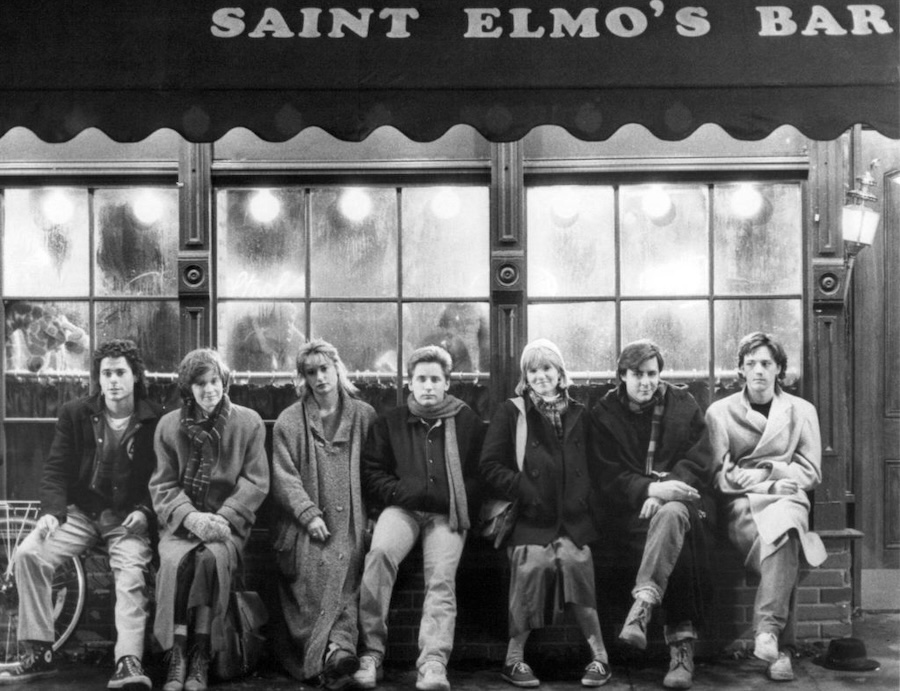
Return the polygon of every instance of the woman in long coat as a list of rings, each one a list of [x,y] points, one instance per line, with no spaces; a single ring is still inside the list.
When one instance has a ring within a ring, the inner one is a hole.
[[[509,595],[509,621],[510,637],[502,678],[518,687],[535,687],[540,682],[524,660],[524,648],[531,630],[545,626],[545,612],[551,609],[558,615],[566,605],[571,609],[591,649],[592,659],[582,674],[582,685],[592,687],[608,683],[611,674],[596,607],[594,572],[590,542],[598,538],[589,510],[593,501],[587,454],[587,415],[582,404],[568,397],[566,368],[558,347],[544,338],[527,344],[521,358],[521,379],[515,390],[520,397],[504,402],[493,417],[484,442],[480,464],[483,477],[493,496],[518,503],[518,515],[508,543],[511,572]],[[526,419],[527,431],[521,471],[518,466],[517,429],[520,414]]]
[[[198,349],[186,354],[179,367],[178,384],[184,402],[181,409],[169,413],[160,420],[155,437],[157,465],[149,486],[161,531],[159,547],[160,565],[157,573],[155,635],[163,650],[169,651],[169,665],[164,691],[202,691],[206,689],[210,657],[223,647],[221,621],[226,612],[234,570],[238,565],[258,510],[269,490],[269,469],[264,446],[266,428],[257,412],[231,403],[227,393],[230,371],[214,349]]]
[[[320,681],[330,688],[343,688],[360,665],[356,654],[359,588],[365,548],[364,539],[367,518],[360,487],[360,453],[376,411],[368,404],[355,398],[356,388],[351,384],[336,348],[321,339],[303,345],[296,360],[300,379],[300,400],[282,412],[274,427],[272,473],[272,499],[277,510],[273,541],[282,577],[279,592],[290,640],[289,650],[279,650],[286,668],[298,679]]]

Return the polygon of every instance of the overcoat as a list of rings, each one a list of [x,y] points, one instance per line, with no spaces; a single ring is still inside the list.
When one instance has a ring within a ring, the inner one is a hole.
[[[214,608],[211,634],[213,653],[222,648],[222,618],[226,611],[231,587],[232,572],[237,565],[256,518],[256,513],[269,491],[269,467],[264,445],[266,428],[259,415],[251,409],[232,404],[232,411],[224,428],[216,465],[212,468],[207,503],[210,509],[227,519],[233,529],[230,541],[205,544],[216,557],[218,581],[218,599]],[[173,646],[177,567],[187,553],[203,543],[183,527],[184,517],[197,509],[181,486],[190,452],[190,441],[181,426],[181,409],[165,414],[157,426],[154,446],[157,457],[157,467],[150,480],[150,491],[160,527],[160,564],[157,576],[154,633],[164,651]]]
[[[341,391],[341,416],[333,439],[326,439],[317,407],[307,390],[302,399],[280,413],[274,427],[271,495],[276,511],[273,533],[273,544],[284,581],[280,590],[285,620],[293,640],[295,656],[288,668],[300,680],[310,679],[321,673],[327,644],[338,619],[345,620],[349,611],[353,620],[346,627],[356,634],[356,615],[367,518],[360,485],[360,455],[376,411],[368,403],[355,399]],[[322,517],[331,534],[325,543],[311,539],[306,527],[316,517]]]
[[[734,518],[749,511],[758,530],[761,541],[760,560],[780,548],[789,530],[794,529],[799,534],[807,562],[814,567],[820,565],[827,556],[821,539],[809,529],[810,500],[807,494],[821,482],[821,442],[818,418],[815,408],[811,403],[782,391],[776,392],[767,417],[753,410],[745,390],[711,404],[706,413],[714,460],[717,466],[717,487],[725,502],[733,526],[741,522]],[[757,482],[749,488],[741,488],[732,477],[738,467],[756,470]],[[792,495],[769,494],[773,484],[780,479],[794,479],[800,488]]]
[[[480,464],[482,475],[492,495],[510,501],[518,501],[518,516],[508,544],[512,546],[532,544],[546,545],[564,532],[579,548],[598,538],[590,512],[595,500],[587,461],[587,416],[583,404],[572,399],[562,419],[564,432],[562,440],[558,439],[552,425],[526,395],[524,399],[527,430],[524,469],[520,472],[517,465],[515,439],[519,410],[510,399],[500,405],[489,426],[483,447]]]

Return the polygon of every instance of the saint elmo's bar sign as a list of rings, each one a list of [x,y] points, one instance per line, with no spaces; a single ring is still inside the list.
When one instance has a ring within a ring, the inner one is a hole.
[[[626,123],[639,122],[663,139],[681,139],[709,121],[746,140],[763,137],[782,124],[791,124],[815,139],[833,139],[852,124],[864,123],[891,137],[900,137],[900,3],[894,0],[868,2],[788,0],[509,0],[503,3],[466,0],[335,0],[68,0],[64,3],[5,0],[0,6],[0,133],[24,125],[51,142],[69,139],[87,127],[99,127],[120,141],[136,140],[163,126],[175,129],[192,141],[213,141],[233,127],[248,127],[267,140],[282,141],[315,124],[344,139],[361,139],[378,126],[393,125],[419,141],[437,138],[453,125],[467,123],[495,142],[515,139],[539,124],[558,124],[582,139],[603,139]]]

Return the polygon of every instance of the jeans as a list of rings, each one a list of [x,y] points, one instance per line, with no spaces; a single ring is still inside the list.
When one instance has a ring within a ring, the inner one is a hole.
[[[18,623],[18,639],[50,643],[55,639],[52,594],[52,581],[55,570],[65,559],[79,556],[101,540],[105,541],[113,575],[116,595],[114,615],[117,634],[115,653],[116,661],[125,655],[134,655],[139,659],[143,658],[145,630],[148,616],[147,571],[151,558],[151,551],[148,534],[130,534],[121,525],[124,518],[105,510],[95,521],[73,505],[68,507],[67,520],[45,539],[41,539],[36,530],[28,535],[17,550],[15,574],[19,596]]]
[[[632,594],[635,598],[640,591],[650,592],[655,605],[661,604],[671,574],[681,553],[686,534],[690,529],[690,518],[688,509],[682,502],[667,502],[660,507],[650,520],[641,562]]]
[[[438,661],[446,665],[452,652],[457,608],[455,588],[456,573],[466,538],[466,532],[454,532],[449,527],[449,519],[446,515],[406,510],[392,505],[382,512],[375,526],[371,547],[366,557],[360,593],[360,606],[359,617],[362,652],[383,658],[386,649],[387,623],[392,593],[399,565],[412,549],[420,535],[422,540],[425,593],[418,643],[420,651],[417,668],[427,661]]]

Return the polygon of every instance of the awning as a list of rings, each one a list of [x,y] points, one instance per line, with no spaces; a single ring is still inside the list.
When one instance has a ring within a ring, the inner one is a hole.
[[[605,140],[624,124],[640,123],[662,140],[681,140],[706,123],[716,123],[736,139],[760,139],[787,123],[813,139],[832,140],[854,124],[865,124],[890,137],[900,139],[900,4],[895,0],[864,2],[781,0],[333,0],[4,0],[0,8],[0,134],[24,125],[46,141],[65,141],[93,126],[118,141],[138,141],[161,128],[171,128],[193,142],[214,141],[235,127],[245,127],[268,141],[285,141],[306,127],[317,126],[344,140],[361,140],[378,127],[391,125],[417,141],[431,141],[456,124],[468,124],[493,141],[517,140],[537,125],[557,124],[583,140]]]

